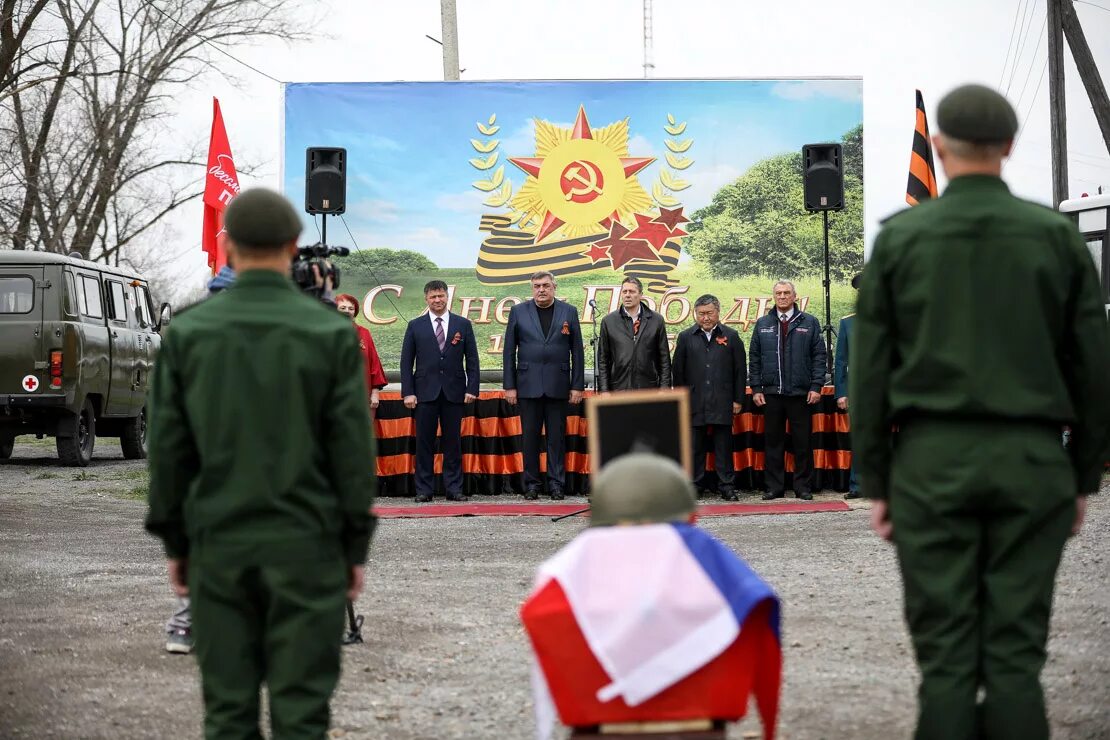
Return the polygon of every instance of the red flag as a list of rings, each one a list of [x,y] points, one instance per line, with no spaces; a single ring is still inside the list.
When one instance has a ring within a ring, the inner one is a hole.
[[[222,213],[233,197],[239,193],[240,187],[218,100],[214,98],[214,116],[211,130],[208,163],[203,200],[204,204],[202,239],[202,247],[208,256],[208,263],[213,273],[218,271],[227,263],[227,256],[219,236],[223,231]]]
[[[906,201],[911,205],[917,205],[920,201],[937,197],[938,191],[931,143],[922,93],[916,90],[916,120],[906,196]]]

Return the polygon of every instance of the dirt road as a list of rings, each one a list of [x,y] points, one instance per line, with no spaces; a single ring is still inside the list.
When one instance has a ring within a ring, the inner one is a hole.
[[[201,736],[201,708],[194,660],[164,653],[162,626],[172,606],[159,545],[141,531],[147,477],[143,465],[118,459],[118,446],[100,439],[95,462],[83,472],[59,467],[50,442],[21,442],[12,460],[0,463],[0,738],[133,738]],[[580,520],[553,524],[544,518],[470,518],[385,521],[374,541],[368,589],[357,606],[367,617],[366,644],[344,650],[344,675],[334,702],[333,735],[354,738],[530,738],[532,733],[527,648],[516,614],[537,565],[582,529]],[[705,519],[704,526],[738,550],[778,591],[783,601],[785,672],[780,738],[890,738],[910,736],[914,718],[916,673],[901,613],[900,584],[891,550],[869,533],[864,509],[843,513]],[[1068,545],[1058,584],[1049,662],[1044,673],[1054,739],[1110,737],[1110,486],[1104,483],[1102,496],[1092,499],[1085,534]],[[759,726],[749,719],[729,735],[739,739]]]

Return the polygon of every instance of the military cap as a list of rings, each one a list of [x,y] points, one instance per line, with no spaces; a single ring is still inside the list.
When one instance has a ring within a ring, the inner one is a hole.
[[[997,143],[1012,140],[1017,133],[1018,123],[1016,112],[1003,95],[988,87],[970,84],[956,88],[942,98],[937,108],[937,123],[940,130],[952,138],[979,143]]]
[[[224,213],[224,226],[228,235],[235,243],[248,247],[278,247],[296,239],[302,231],[302,225],[297,213],[288,200],[278,193],[264,188],[254,188],[242,192],[231,201]]]
[[[644,524],[686,521],[696,508],[696,500],[693,488],[682,468],[670,459],[648,453],[630,453],[619,457],[604,466],[593,482],[590,499],[591,505],[590,526],[603,526],[619,524]]]

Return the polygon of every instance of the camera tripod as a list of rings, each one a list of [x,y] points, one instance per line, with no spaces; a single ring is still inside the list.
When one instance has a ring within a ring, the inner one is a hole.
[[[353,602],[349,600],[346,603],[346,610],[348,622],[348,629],[342,640],[342,645],[349,645],[362,643],[363,641],[361,630],[365,618],[361,615],[356,615],[354,611]]]

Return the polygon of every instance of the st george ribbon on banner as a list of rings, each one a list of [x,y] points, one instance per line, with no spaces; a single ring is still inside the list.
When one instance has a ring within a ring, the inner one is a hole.
[[[753,687],[767,739],[774,736],[781,664],[778,599],[771,587],[723,544],[697,527],[685,524],[652,525],[588,529],[539,567],[530,602],[554,580],[562,589],[581,634],[611,682],[597,690],[597,701],[606,702],[619,698],[630,707],[640,705],[706,666],[736,641],[742,629],[763,631],[774,652],[770,665],[754,666]],[[541,670],[533,670],[538,737],[547,737],[554,717],[553,702]],[[765,602],[771,603],[760,623],[746,623],[754,609]],[[526,601],[521,613],[529,633],[529,609]]]
[[[916,90],[916,118],[906,196],[906,200],[911,206],[925,200],[937,197],[938,193],[932,147],[922,93]]]
[[[239,193],[240,188],[235,167],[218,100],[213,98],[214,109],[203,199],[202,249],[207,253],[208,265],[214,274],[227,264],[227,256],[219,237],[223,230],[223,212],[232,199]]]

